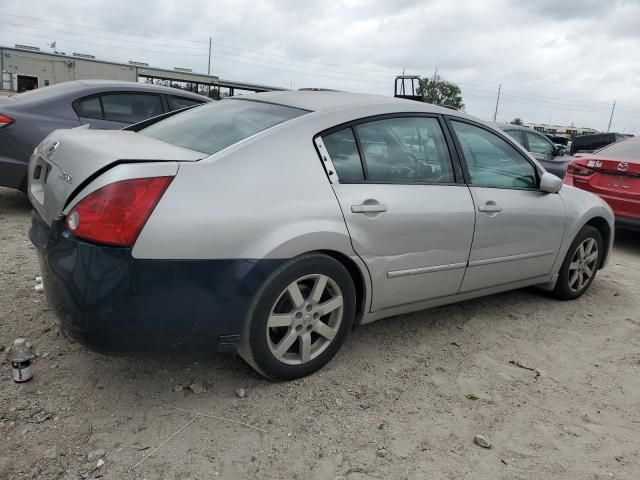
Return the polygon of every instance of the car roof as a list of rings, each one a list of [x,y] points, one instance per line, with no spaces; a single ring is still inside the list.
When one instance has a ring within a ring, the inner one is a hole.
[[[198,99],[208,101],[207,97],[191,92],[175,88],[149,84],[127,81],[105,80],[74,80],[32,90],[11,96],[15,100],[22,102],[33,102],[48,101],[66,95],[101,93],[104,90],[114,89],[114,91],[134,90],[147,91],[155,91],[161,93]]]
[[[461,112],[426,103],[386,96],[335,91],[302,90],[304,91],[278,91],[244,95],[231,98],[259,101],[277,104],[315,112],[325,111],[340,108],[371,105],[406,105],[408,111],[419,111],[429,113],[457,114],[464,116]]]

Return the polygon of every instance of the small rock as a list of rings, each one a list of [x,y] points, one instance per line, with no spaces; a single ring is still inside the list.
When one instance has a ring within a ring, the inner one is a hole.
[[[43,451],[43,457],[49,459],[53,459],[57,458],[58,454],[57,448],[58,447],[54,446],[50,448]]]
[[[97,449],[93,451],[92,451],[87,454],[87,459],[89,462],[93,462],[105,456],[106,452],[104,449]]]
[[[475,444],[476,444],[481,447],[486,448],[488,449],[492,447],[491,443],[485,436],[481,435],[475,435],[473,440]]]
[[[379,448],[377,451],[377,456],[382,458],[387,456],[387,450],[384,448]]]
[[[238,398],[245,398],[246,396],[246,392],[244,388],[239,388],[235,390],[235,392]]]
[[[99,468],[104,465],[105,461],[101,458],[97,461],[96,468]]]
[[[202,394],[206,392],[205,388],[201,385],[197,383],[196,383],[189,385],[190,390],[195,394],[198,395]]]
[[[181,385],[177,385],[173,387],[173,391],[176,392],[182,392],[184,389],[185,388]]]

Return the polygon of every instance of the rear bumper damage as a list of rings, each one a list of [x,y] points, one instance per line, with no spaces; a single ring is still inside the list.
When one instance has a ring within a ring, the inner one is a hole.
[[[48,303],[56,314],[65,333],[90,349],[104,353],[195,349],[224,351],[235,350],[250,301],[263,281],[282,261],[276,260],[231,259],[227,260],[153,260],[132,258],[131,249],[93,245],[72,236],[58,219],[50,228],[34,211],[30,237],[37,250]]]

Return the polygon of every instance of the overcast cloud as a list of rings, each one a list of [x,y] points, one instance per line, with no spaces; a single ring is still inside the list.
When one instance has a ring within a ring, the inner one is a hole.
[[[394,75],[404,71],[430,77],[436,68],[444,78],[460,83],[468,112],[484,119],[492,118],[499,83],[503,93],[497,120],[508,121],[517,116],[524,120],[606,128],[613,100],[618,100],[612,130],[632,132],[640,129],[640,67],[636,54],[640,51],[640,1],[609,1],[539,0],[531,2],[503,0],[463,1],[437,0],[327,0],[320,2],[290,0],[270,1],[247,0],[117,1],[45,1],[3,0],[0,9],[0,44],[28,43],[49,50],[46,44],[55,39],[59,50],[94,54],[99,58],[121,61],[136,60],[163,67],[187,67],[203,73],[207,70],[209,36],[215,36],[211,72],[223,78],[296,88],[313,86],[392,95]],[[121,34],[112,31],[134,33],[138,36]]]

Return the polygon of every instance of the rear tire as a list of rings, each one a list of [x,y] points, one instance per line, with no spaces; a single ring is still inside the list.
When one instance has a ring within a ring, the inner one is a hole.
[[[348,271],[340,262],[324,254],[308,254],[293,259],[274,272],[265,282],[252,301],[247,317],[248,321],[240,343],[239,353],[245,361],[261,374],[268,378],[278,380],[292,380],[309,375],[319,370],[331,360],[343,343],[352,327],[355,315],[356,294],[354,284]]]
[[[594,280],[604,252],[603,240],[599,231],[594,227],[587,225],[582,228],[572,243],[568,251],[559,273],[559,277],[552,293],[557,299],[568,300],[579,298],[590,286]]]

